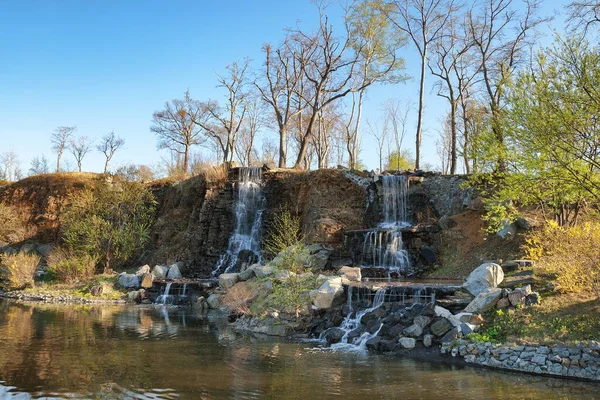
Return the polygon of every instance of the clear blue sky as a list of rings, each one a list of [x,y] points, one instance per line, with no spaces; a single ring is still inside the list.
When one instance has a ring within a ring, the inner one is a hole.
[[[277,43],[284,37],[283,29],[296,25],[309,28],[317,22],[316,7],[308,0],[273,0],[171,1],[61,0],[0,0],[0,153],[11,150],[18,154],[23,170],[27,172],[32,156],[45,154],[52,164],[54,157],[50,149],[50,134],[58,125],[78,126],[78,134],[96,138],[113,130],[126,140],[126,148],[115,156],[114,166],[128,162],[152,165],[168,153],[156,151],[156,138],[149,130],[153,111],[159,110],[168,99],[179,98],[187,88],[198,99],[219,98],[221,92],[216,87],[216,72],[222,72],[227,64],[249,57],[257,69],[262,61],[261,45],[266,42]],[[370,90],[365,107],[365,118],[376,119],[382,102],[387,98],[394,97],[416,103],[417,93],[416,80],[403,85],[375,87]],[[445,103],[431,92],[427,97],[424,149],[424,162],[438,164],[434,144],[440,117],[444,114]],[[370,169],[378,165],[374,143],[363,131],[362,159]],[[103,156],[95,151],[84,160],[84,171],[102,171]],[[408,46],[401,55],[407,60],[407,74],[417,77],[418,61],[412,48]],[[545,5],[549,11],[562,9],[563,2],[549,2]],[[413,143],[414,117],[410,122],[408,142]],[[339,21],[340,10],[332,7],[333,21]]]

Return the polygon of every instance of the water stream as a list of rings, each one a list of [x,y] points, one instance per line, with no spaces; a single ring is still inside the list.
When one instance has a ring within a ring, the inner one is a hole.
[[[261,262],[261,252],[260,245],[262,222],[262,216],[265,206],[265,199],[262,192],[263,184],[262,168],[258,167],[240,167],[238,180],[236,184],[237,190],[235,209],[235,228],[229,240],[227,249],[218,262],[212,272],[213,276],[229,272],[237,266],[240,252],[247,251],[253,262]]]

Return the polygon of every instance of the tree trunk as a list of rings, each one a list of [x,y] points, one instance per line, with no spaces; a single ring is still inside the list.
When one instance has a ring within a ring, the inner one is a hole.
[[[364,94],[365,88],[359,92],[359,99],[357,111],[357,117],[355,126],[355,130],[353,140],[353,153],[352,158],[355,164],[358,159],[358,153],[359,133],[360,123],[362,112],[362,107],[364,98]],[[356,168],[354,164],[351,168],[352,169]]]
[[[106,174],[107,172],[109,160],[109,159],[107,156],[104,166],[104,172],[102,173]]]
[[[280,168],[286,168],[287,162],[287,151],[286,147],[287,137],[287,131],[285,127],[280,127],[279,131],[280,139],[279,159],[278,166]]]
[[[421,148],[422,130],[422,123],[424,103],[425,79],[425,70],[426,66],[427,48],[425,44],[423,51],[421,59],[421,68],[420,81],[419,100],[418,115],[416,137],[415,169],[418,170],[420,169]]]
[[[189,152],[189,145],[185,145],[184,155],[183,166],[183,173],[186,174],[187,174],[188,170]]]
[[[60,160],[62,155],[62,151],[61,151],[57,153],[57,163],[56,172],[59,173],[60,171]]]
[[[451,122],[451,155],[450,170],[450,174],[454,175],[457,171],[457,141],[456,106],[456,101],[452,97],[450,102],[451,110],[451,116],[450,114]]]

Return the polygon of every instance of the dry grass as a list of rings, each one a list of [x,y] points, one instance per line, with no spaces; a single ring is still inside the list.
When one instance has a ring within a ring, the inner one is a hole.
[[[238,283],[229,289],[222,299],[222,303],[231,309],[238,313],[245,314],[250,314],[250,307],[252,303],[263,291],[264,283],[256,281],[247,281]]]

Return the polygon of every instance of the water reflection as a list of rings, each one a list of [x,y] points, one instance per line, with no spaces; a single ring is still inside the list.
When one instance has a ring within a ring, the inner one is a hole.
[[[501,373],[473,368],[463,368],[395,357],[341,353],[322,350],[313,343],[292,343],[238,335],[221,319],[205,319],[193,316],[180,309],[109,306],[98,307],[80,306],[24,305],[0,301],[0,398],[70,397],[107,399],[118,398],[148,399],[167,398],[233,399],[360,398],[414,398],[437,399],[490,398],[566,399],[593,398],[600,387],[596,385]]]

